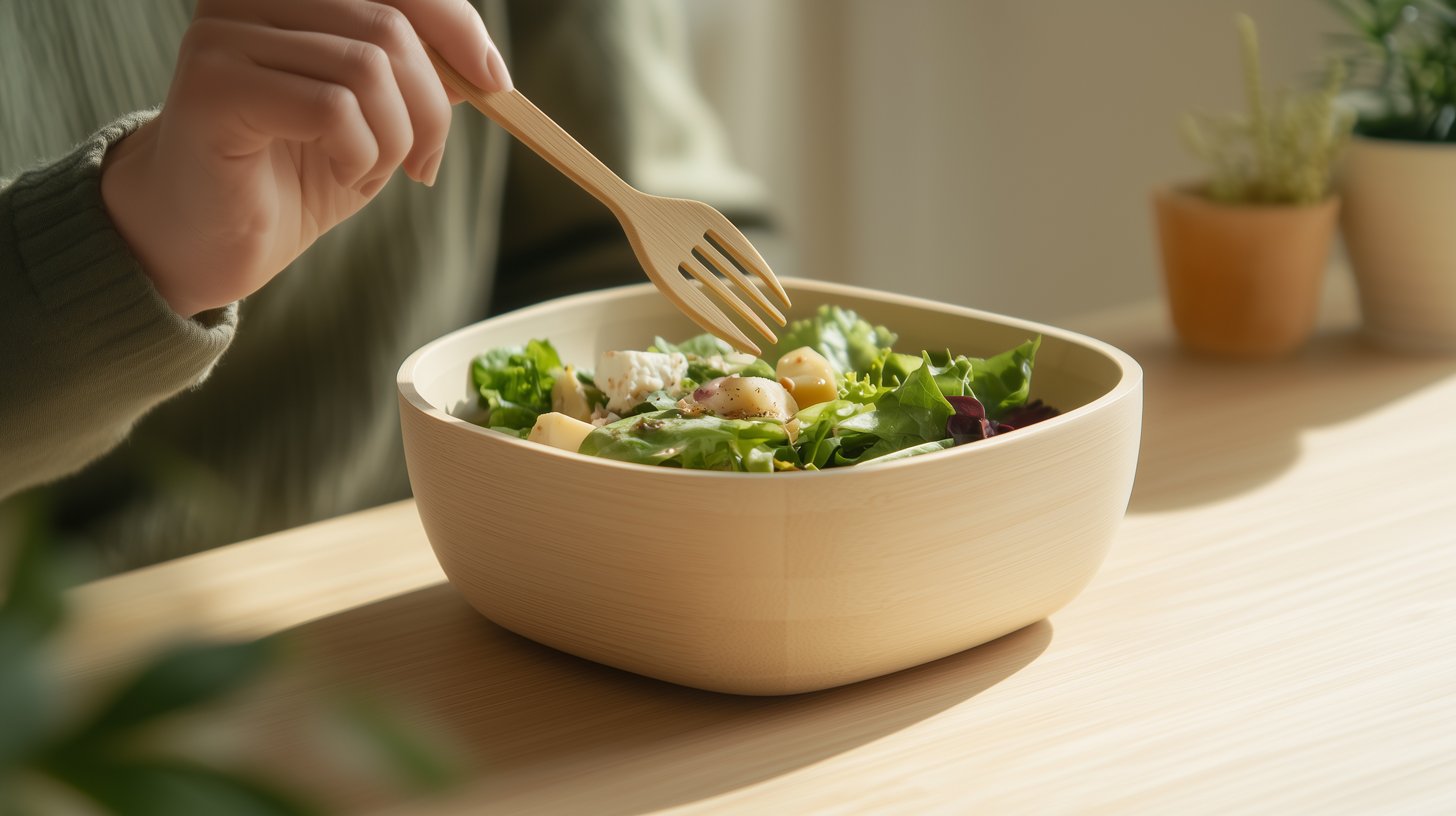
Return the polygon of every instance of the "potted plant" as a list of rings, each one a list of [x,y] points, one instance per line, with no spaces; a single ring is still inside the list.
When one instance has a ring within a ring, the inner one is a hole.
[[[1353,79],[1364,91],[1354,98],[1359,112],[1356,134],[1339,171],[1337,185],[1346,205],[1341,224],[1359,292],[1365,330],[1370,339],[1387,348],[1418,351],[1456,351],[1456,0],[1330,0],[1354,30],[1344,37],[1359,48],[1350,61]]]
[[[1289,353],[1305,342],[1313,327],[1340,200],[1331,193],[1331,168],[1351,129],[1353,114],[1334,105],[1345,75],[1342,63],[1333,64],[1324,87],[1316,92],[1268,94],[1263,87],[1256,28],[1251,19],[1238,16],[1248,110],[1241,114],[1184,117],[1183,133],[1192,151],[1208,164],[1208,176],[1199,183],[1156,190],[1154,201],[1166,286],[1173,323],[1184,345],[1195,351],[1233,357],[1267,357]]]

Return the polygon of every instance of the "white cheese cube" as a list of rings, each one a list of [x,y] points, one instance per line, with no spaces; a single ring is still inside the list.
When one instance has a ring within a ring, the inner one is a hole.
[[[529,433],[528,440],[577,453],[585,437],[594,430],[594,426],[561,413],[551,412],[540,415]]]
[[[663,389],[676,397],[681,391],[681,382],[687,371],[687,360],[683,354],[629,351],[607,351],[602,354],[594,374],[596,386],[608,397],[607,409],[616,412],[624,412],[638,405],[650,394]]]

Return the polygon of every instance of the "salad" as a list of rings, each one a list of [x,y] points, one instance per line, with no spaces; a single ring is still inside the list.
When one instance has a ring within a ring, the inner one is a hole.
[[[734,351],[727,343],[706,333],[675,344],[658,337],[648,349],[603,352],[592,372],[564,364],[549,340],[492,349],[473,360],[471,375],[482,405],[478,423],[494,430],[582,454],[635,463],[697,469],[769,473],[871,465],[934,452],[1002,434],[1056,415],[1058,411],[1028,396],[1039,336],[985,360],[933,350],[910,355],[893,350],[898,336],[882,326],[873,326],[850,310],[826,304],[811,318],[792,322],[780,342],[761,358]]]

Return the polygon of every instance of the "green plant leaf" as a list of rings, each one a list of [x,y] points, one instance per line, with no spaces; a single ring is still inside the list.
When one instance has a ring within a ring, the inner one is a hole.
[[[68,583],[41,531],[45,528],[43,508],[35,501],[15,503],[21,514],[15,549],[3,554],[10,557],[3,570],[5,578],[0,597],[0,776],[4,769],[36,753],[46,743],[56,722],[59,709],[56,686],[50,674],[48,642],[65,621],[66,611],[63,590]]]
[[[44,640],[32,628],[18,619],[0,616],[0,787],[3,787],[3,776],[6,768],[24,760],[40,750],[54,725],[57,708],[56,688],[47,666]]]
[[[29,629],[39,636],[53,633],[65,620],[65,607],[63,592],[69,582],[56,557],[50,551],[40,532],[44,525],[38,515],[27,524],[20,534],[18,544],[9,555],[7,579],[0,593],[0,619],[11,621],[15,625]]]
[[[767,360],[775,364],[783,354],[806,345],[819,352],[840,372],[870,373],[870,367],[882,355],[882,350],[893,345],[898,336],[885,327],[873,325],[859,317],[855,312],[838,306],[824,305],[819,308],[813,317],[792,322],[780,340],[768,354]]]
[[[1315,90],[1296,92],[1266,90],[1257,32],[1251,17],[1236,15],[1246,107],[1242,113],[1219,116],[1185,116],[1180,123],[1181,134],[1191,151],[1208,165],[1208,174],[1199,191],[1209,199],[1228,204],[1313,204],[1329,196],[1333,166],[1353,123],[1331,112],[1349,74],[1348,60],[1331,60],[1323,86]],[[1335,2],[1335,9],[1359,27],[1368,14],[1360,4]]]
[[[175,646],[159,655],[116,693],[81,731],[81,739],[93,738],[123,731],[163,716],[218,699],[253,680],[274,661],[279,651],[278,642],[272,638],[236,643],[194,643]]]
[[[53,764],[50,769],[56,776],[117,816],[312,816],[320,811],[257,780],[191,763],[169,760],[139,760],[109,761],[72,759]]]
[[[1451,3],[1438,0],[1330,0],[1330,4],[1363,42],[1349,49],[1345,59],[1356,79],[1351,83],[1373,94],[1380,104],[1362,110],[1356,130],[1367,136],[1386,139],[1449,143],[1456,139],[1456,27],[1456,14]]]
[[[409,722],[398,715],[394,709],[371,697],[351,693],[336,701],[337,721],[356,738],[354,742],[371,747],[378,756],[384,771],[395,777],[403,787],[417,793],[438,793],[456,785],[463,777],[463,770],[454,756]]]

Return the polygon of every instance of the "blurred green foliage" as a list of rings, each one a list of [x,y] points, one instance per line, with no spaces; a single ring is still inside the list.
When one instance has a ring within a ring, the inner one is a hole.
[[[1335,105],[1347,70],[1341,62],[1333,62],[1322,89],[1301,93],[1285,91],[1271,94],[1264,89],[1257,31],[1251,18],[1240,14],[1236,21],[1240,32],[1247,110],[1242,113],[1218,115],[1186,115],[1182,123],[1183,137],[1192,151],[1208,164],[1209,172],[1204,194],[1215,201],[1233,204],[1313,204],[1329,196],[1333,165],[1348,137],[1354,121],[1354,112]]]
[[[253,684],[279,663],[284,651],[278,638],[229,643],[179,642],[153,655],[100,699],[79,712],[64,696],[65,683],[52,658],[68,617],[64,591],[72,574],[45,533],[44,512],[31,512],[0,519],[0,816],[25,816],[54,812],[58,801],[120,816],[291,816],[324,812],[319,806],[261,776],[170,753],[154,739],[158,724],[174,722],[179,715],[194,716]],[[439,746],[397,717],[388,702],[353,694],[339,694],[325,704],[333,724],[341,726],[352,750],[368,752],[400,786],[416,793],[443,790],[458,780],[458,766]]]
[[[1327,0],[1349,25],[1350,31],[1333,34],[1331,38],[1345,53],[1345,60],[1350,69],[1352,86],[1360,89],[1361,114],[1357,130],[1367,136],[1429,142],[1456,142],[1456,0]]]

